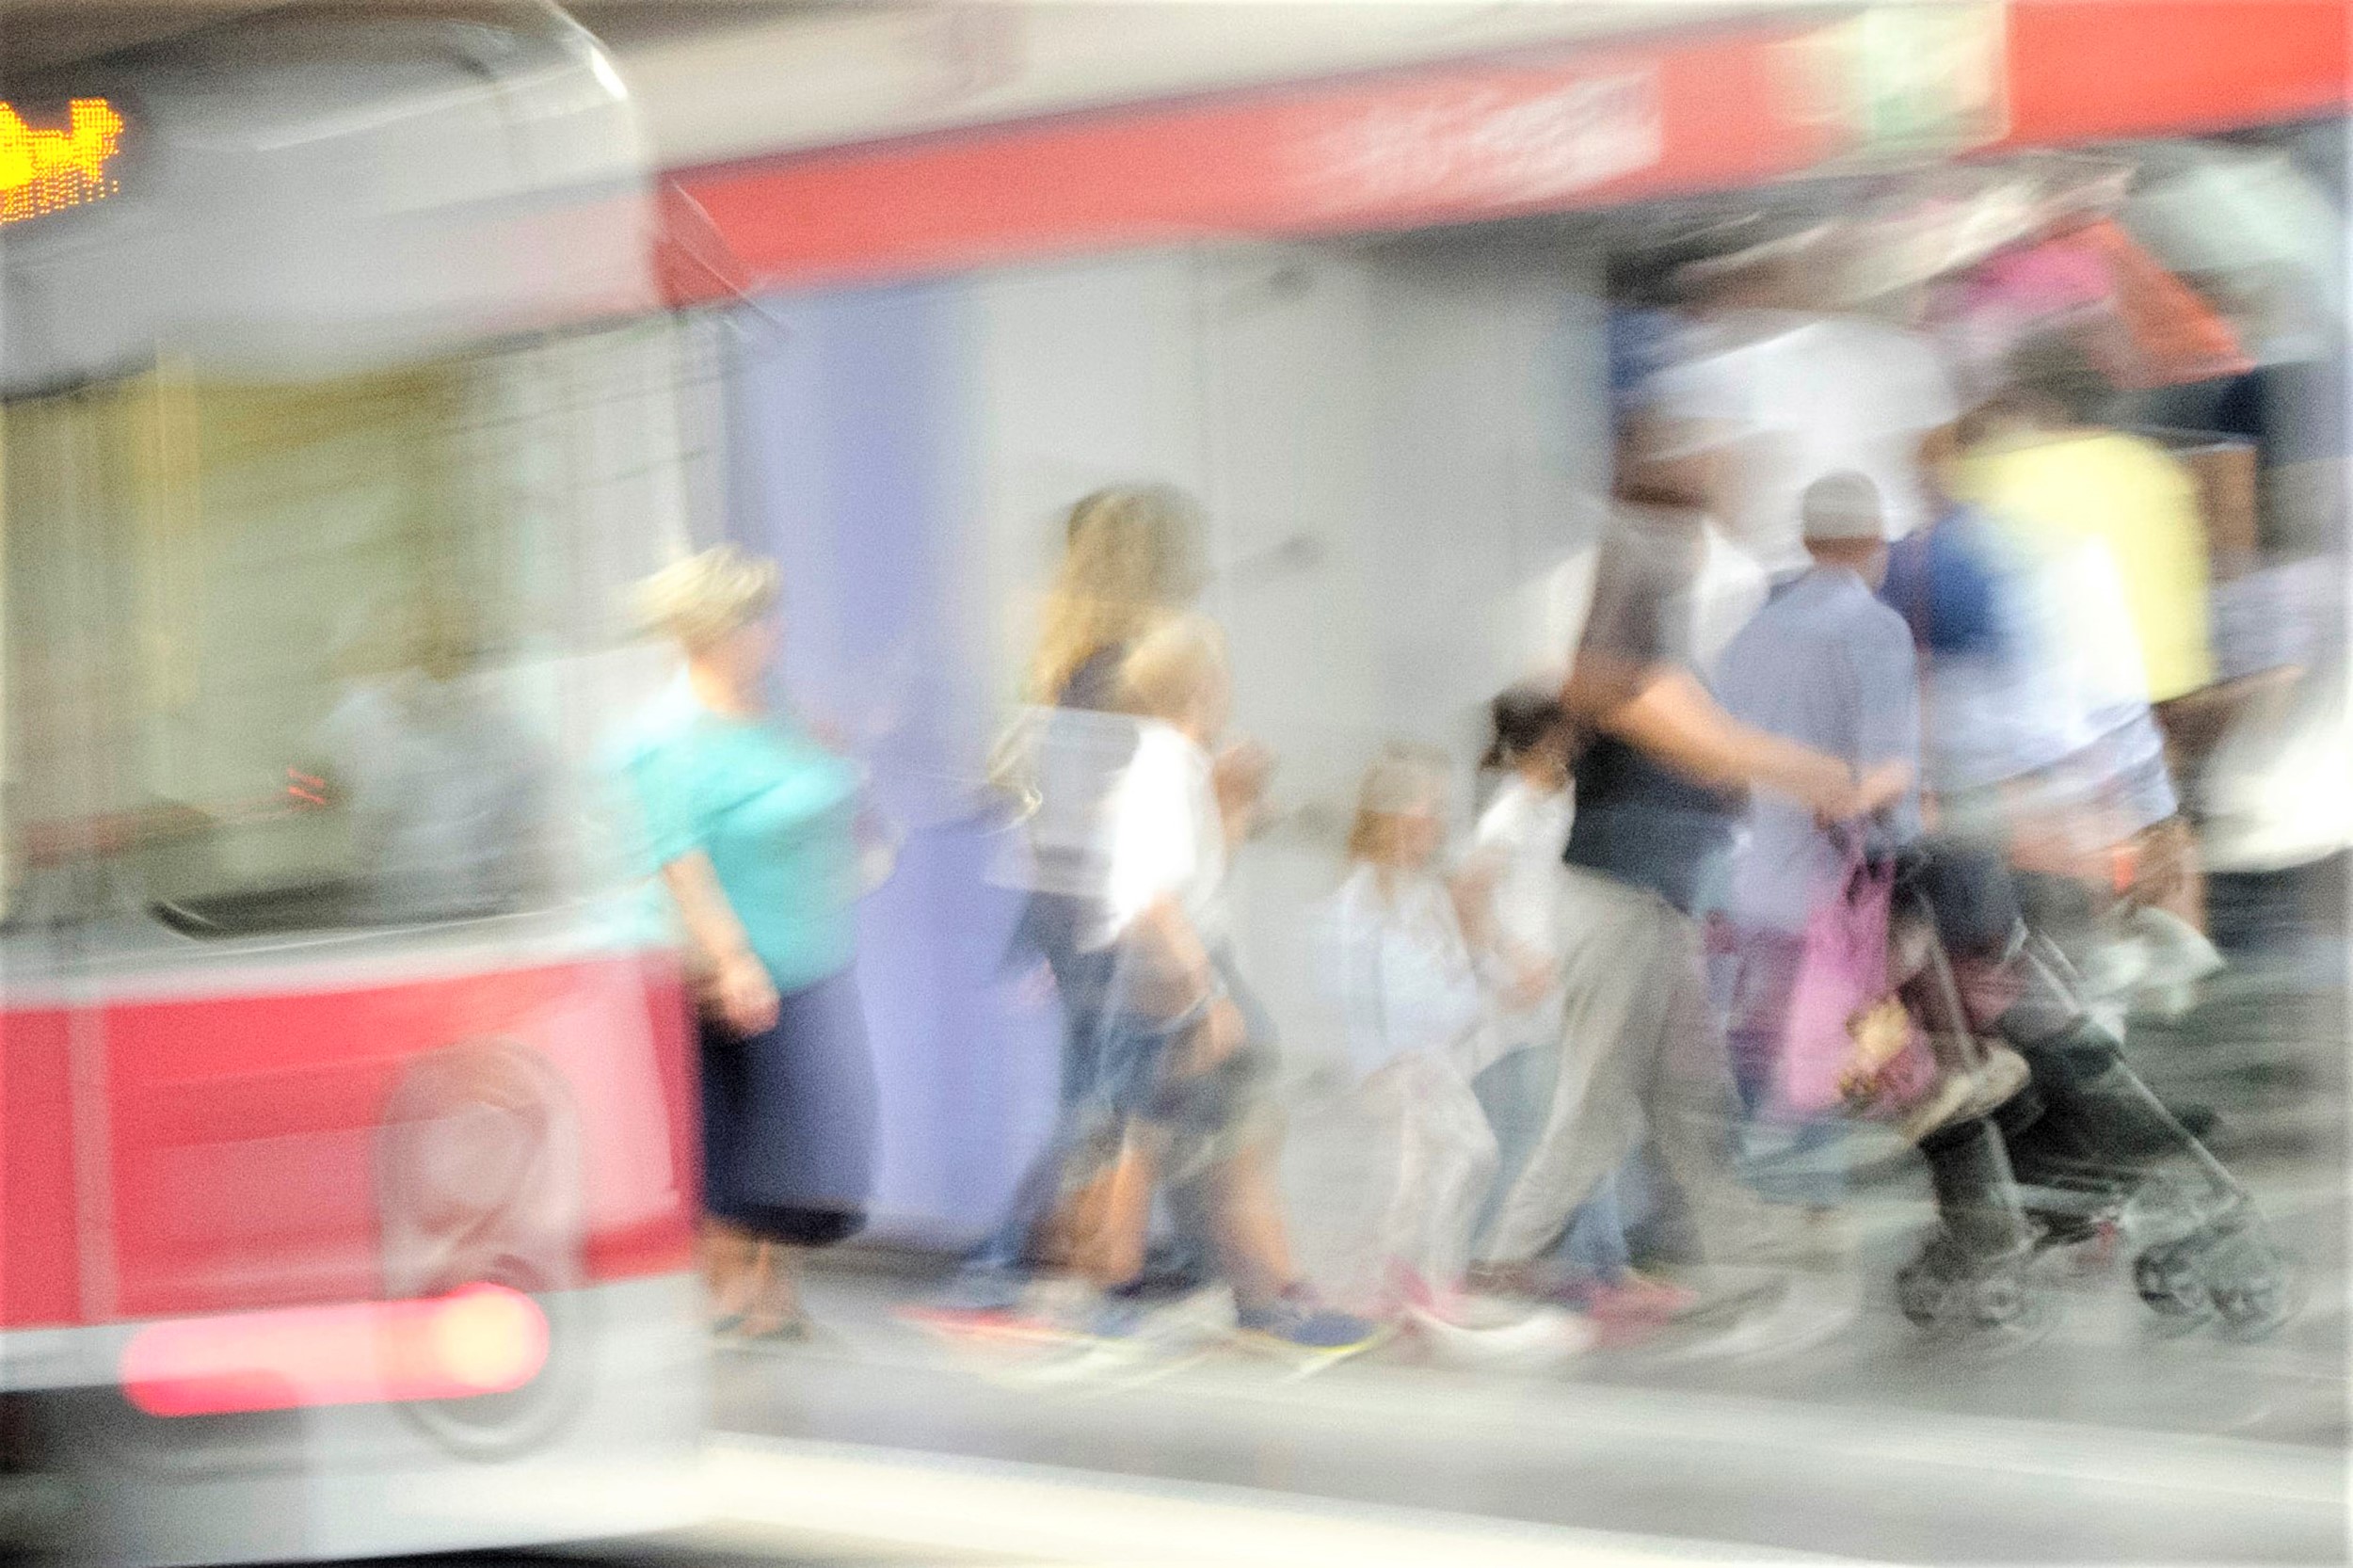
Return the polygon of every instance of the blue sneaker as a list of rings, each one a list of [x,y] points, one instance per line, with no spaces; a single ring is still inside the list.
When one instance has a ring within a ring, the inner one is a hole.
[[[982,1314],[1018,1311],[1031,1288],[1033,1277],[1029,1270],[986,1263],[968,1263],[960,1269],[934,1305],[942,1311]]]
[[[1151,1309],[1149,1304],[1128,1297],[1107,1293],[1097,1297],[1086,1310],[1079,1314],[1070,1330],[1074,1338],[1106,1347],[1143,1347]]]
[[[1382,1324],[1321,1305],[1306,1288],[1294,1287],[1276,1297],[1254,1305],[1237,1305],[1237,1329],[1243,1343],[1308,1361],[1311,1366],[1324,1365],[1371,1350],[1388,1336],[1389,1330]]]

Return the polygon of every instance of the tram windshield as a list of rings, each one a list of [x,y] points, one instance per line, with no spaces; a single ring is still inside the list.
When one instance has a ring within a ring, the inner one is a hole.
[[[660,560],[680,536],[686,446],[676,412],[680,344],[674,331],[643,327],[386,373],[301,384],[225,384],[165,367],[133,379],[10,403],[6,409],[7,824],[15,920],[139,906],[191,936],[427,922],[513,913],[579,897],[617,869],[589,786],[603,717],[646,675],[616,617],[621,585]]]

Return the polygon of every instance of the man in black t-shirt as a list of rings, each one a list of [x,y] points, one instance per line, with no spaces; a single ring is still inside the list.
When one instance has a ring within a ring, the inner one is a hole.
[[[1590,736],[1576,765],[1577,814],[1565,857],[1563,983],[1566,1000],[1557,1087],[1546,1125],[1480,1248],[1483,1273],[1504,1283],[1543,1256],[1604,1175],[1619,1166],[1647,1131],[1689,1206],[1709,1261],[1771,1250],[1777,1228],[1734,1176],[1730,1150],[1736,1103],[1721,1028],[1708,994],[1700,923],[1750,788],[1778,791],[1833,822],[1865,816],[1901,795],[1912,780],[1900,763],[1858,777],[1847,762],[1737,723],[1717,705],[1691,662],[1692,587],[1705,547],[1705,508],[1716,488],[1709,457],[1677,452],[1674,430],[1648,419],[1630,425],[1620,444],[1618,508],[1598,563],[1593,601],[1562,697]]]

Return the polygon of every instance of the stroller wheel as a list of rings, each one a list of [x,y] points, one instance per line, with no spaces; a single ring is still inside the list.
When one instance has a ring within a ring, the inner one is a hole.
[[[1959,1350],[1977,1357],[2009,1355],[2038,1343],[2057,1321],[2057,1306],[2049,1282],[2042,1278],[2035,1257],[2030,1252],[1986,1263],[1976,1276],[1954,1288],[1948,1297],[1946,1318]]]
[[[1942,1335],[1956,1336],[1980,1350],[2030,1343],[2052,1320],[2052,1303],[2035,1270],[2036,1255],[2026,1246],[1997,1256],[1971,1256],[1945,1232],[1939,1230],[1896,1278],[1897,1302],[1906,1318],[1917,1327]]]
[[[1981,1330],[2001,1330],[2020,1326],[2027,1317],[2030,1304],[2025,1281],[2018,1272],[2005,1269],[1976,1281],[1969,1297],[1969,1311],[1973,1326]]]
[[[1922,1329],[1932,1328],[1942,1316],[1943,1304],[1951,1288],[1951,1283],[1915,1262],[1899,1271],[1896,1281],[1899,1307],[1908,1320]]]
[[[2296,1313],[2296,1277],[2293,1269],[2282,1266],[2261,1277],[2217,1287],[2212,1293],[2216,1308],[2229,1337],[2243,1340],[2257,1340],[2270,1336]]]
[[[2137,1257],[2132,1268],[2136,1288],[2143,1302],[2161,1316],[2176,1319],[2191,1319],[2203,1317],[2216,1306],[2194,1248],[2189,1242],[2176,1242],[2148,1249]]]
[[[2292,1317],[2300,1305],[2301,1272],[2258,1226],[2249,1225],[2227,1234],[2210,1243],[2198,1260],[2223,1333],[2233,1339],[2253,1340],[2268,1336]]]
[[[1940,1229],[1924,1244],[1920,1253],[1898,1271],[1895,1280],[1898,1305],[1906,1319],[1919,1328],[1934,1328],[1945,1316],[1946,1304],[1966,1267],[1947,1234]]]

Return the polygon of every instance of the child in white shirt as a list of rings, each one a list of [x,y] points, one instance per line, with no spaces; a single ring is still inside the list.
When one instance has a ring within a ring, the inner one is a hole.
[[[1473,1084],[1498,1139],[1507,1180],[1543,1121],[1552,1086],[1537,1078],[1554,1056],[1529,1048],[1555,1043],[1564,1024],[1560,969],[1563,857],[1575,808],[1570,785],[1575,732],[1553,692],[1522,686],[1499,696],[1492,705],[1493,737],[1484,766],[1506,775],[1478,823],[1464,878],[1475,901],[1473,923],[1490,955],[1489,973],[1497,990],[1495,1059]],[[1646,1317],[1670,1313],[1682,1304],[1682,1294],[1632,1270],[1616,1175],[1612,1176],[1576,1211],[1555,1260],[1565,1269],[1549,1292],[1563,1303],[1609,1317]]]
[[[1378,1340],[1377,1326],[1322,1306],[1294,1272],[1274,1175],[1279,1137],[1266,1106],[1273,1028],[1233,962],[1225,877],[1229,856],[1246,826],[1247,806],[1225,782],[1242,769],[1214,761],[1210,751],[1225,724],[1229,691],[1221,639],[1209,622],[1184,616],[1163,624],[1131,650],[1121,670],[1122,705],[1140,721],[1136,749],[1106,805],[1106,941],[1113,949],[1113,976],[1101,1064],[1100,1096],[1117,1144],[1089,1271],[1106,1288],[1127,1284],[1139,1271],[1153,1192],[1164,1184],[1181,1223],[1213,1239],[1246,1336],[1319,1356],[1349,1354]]]
[[[1473,1224],[1495,1176],[1497,1142],[1470,1082],[1495,1045],[1488,1001],[1452,888],[1438,866],[1449,782],[1444,759],[1397,748],[1374,762],[1364,781],[1348,849],[1353,869],[1331,908],[1329,962],[1344,1010],[1350,1060],[1369,1108],[1387,1126],[1399,1150],[1393,1186],[1377,1230],[1388,1307],[1438,1309],[1451,1304],[1468,1256]]]

